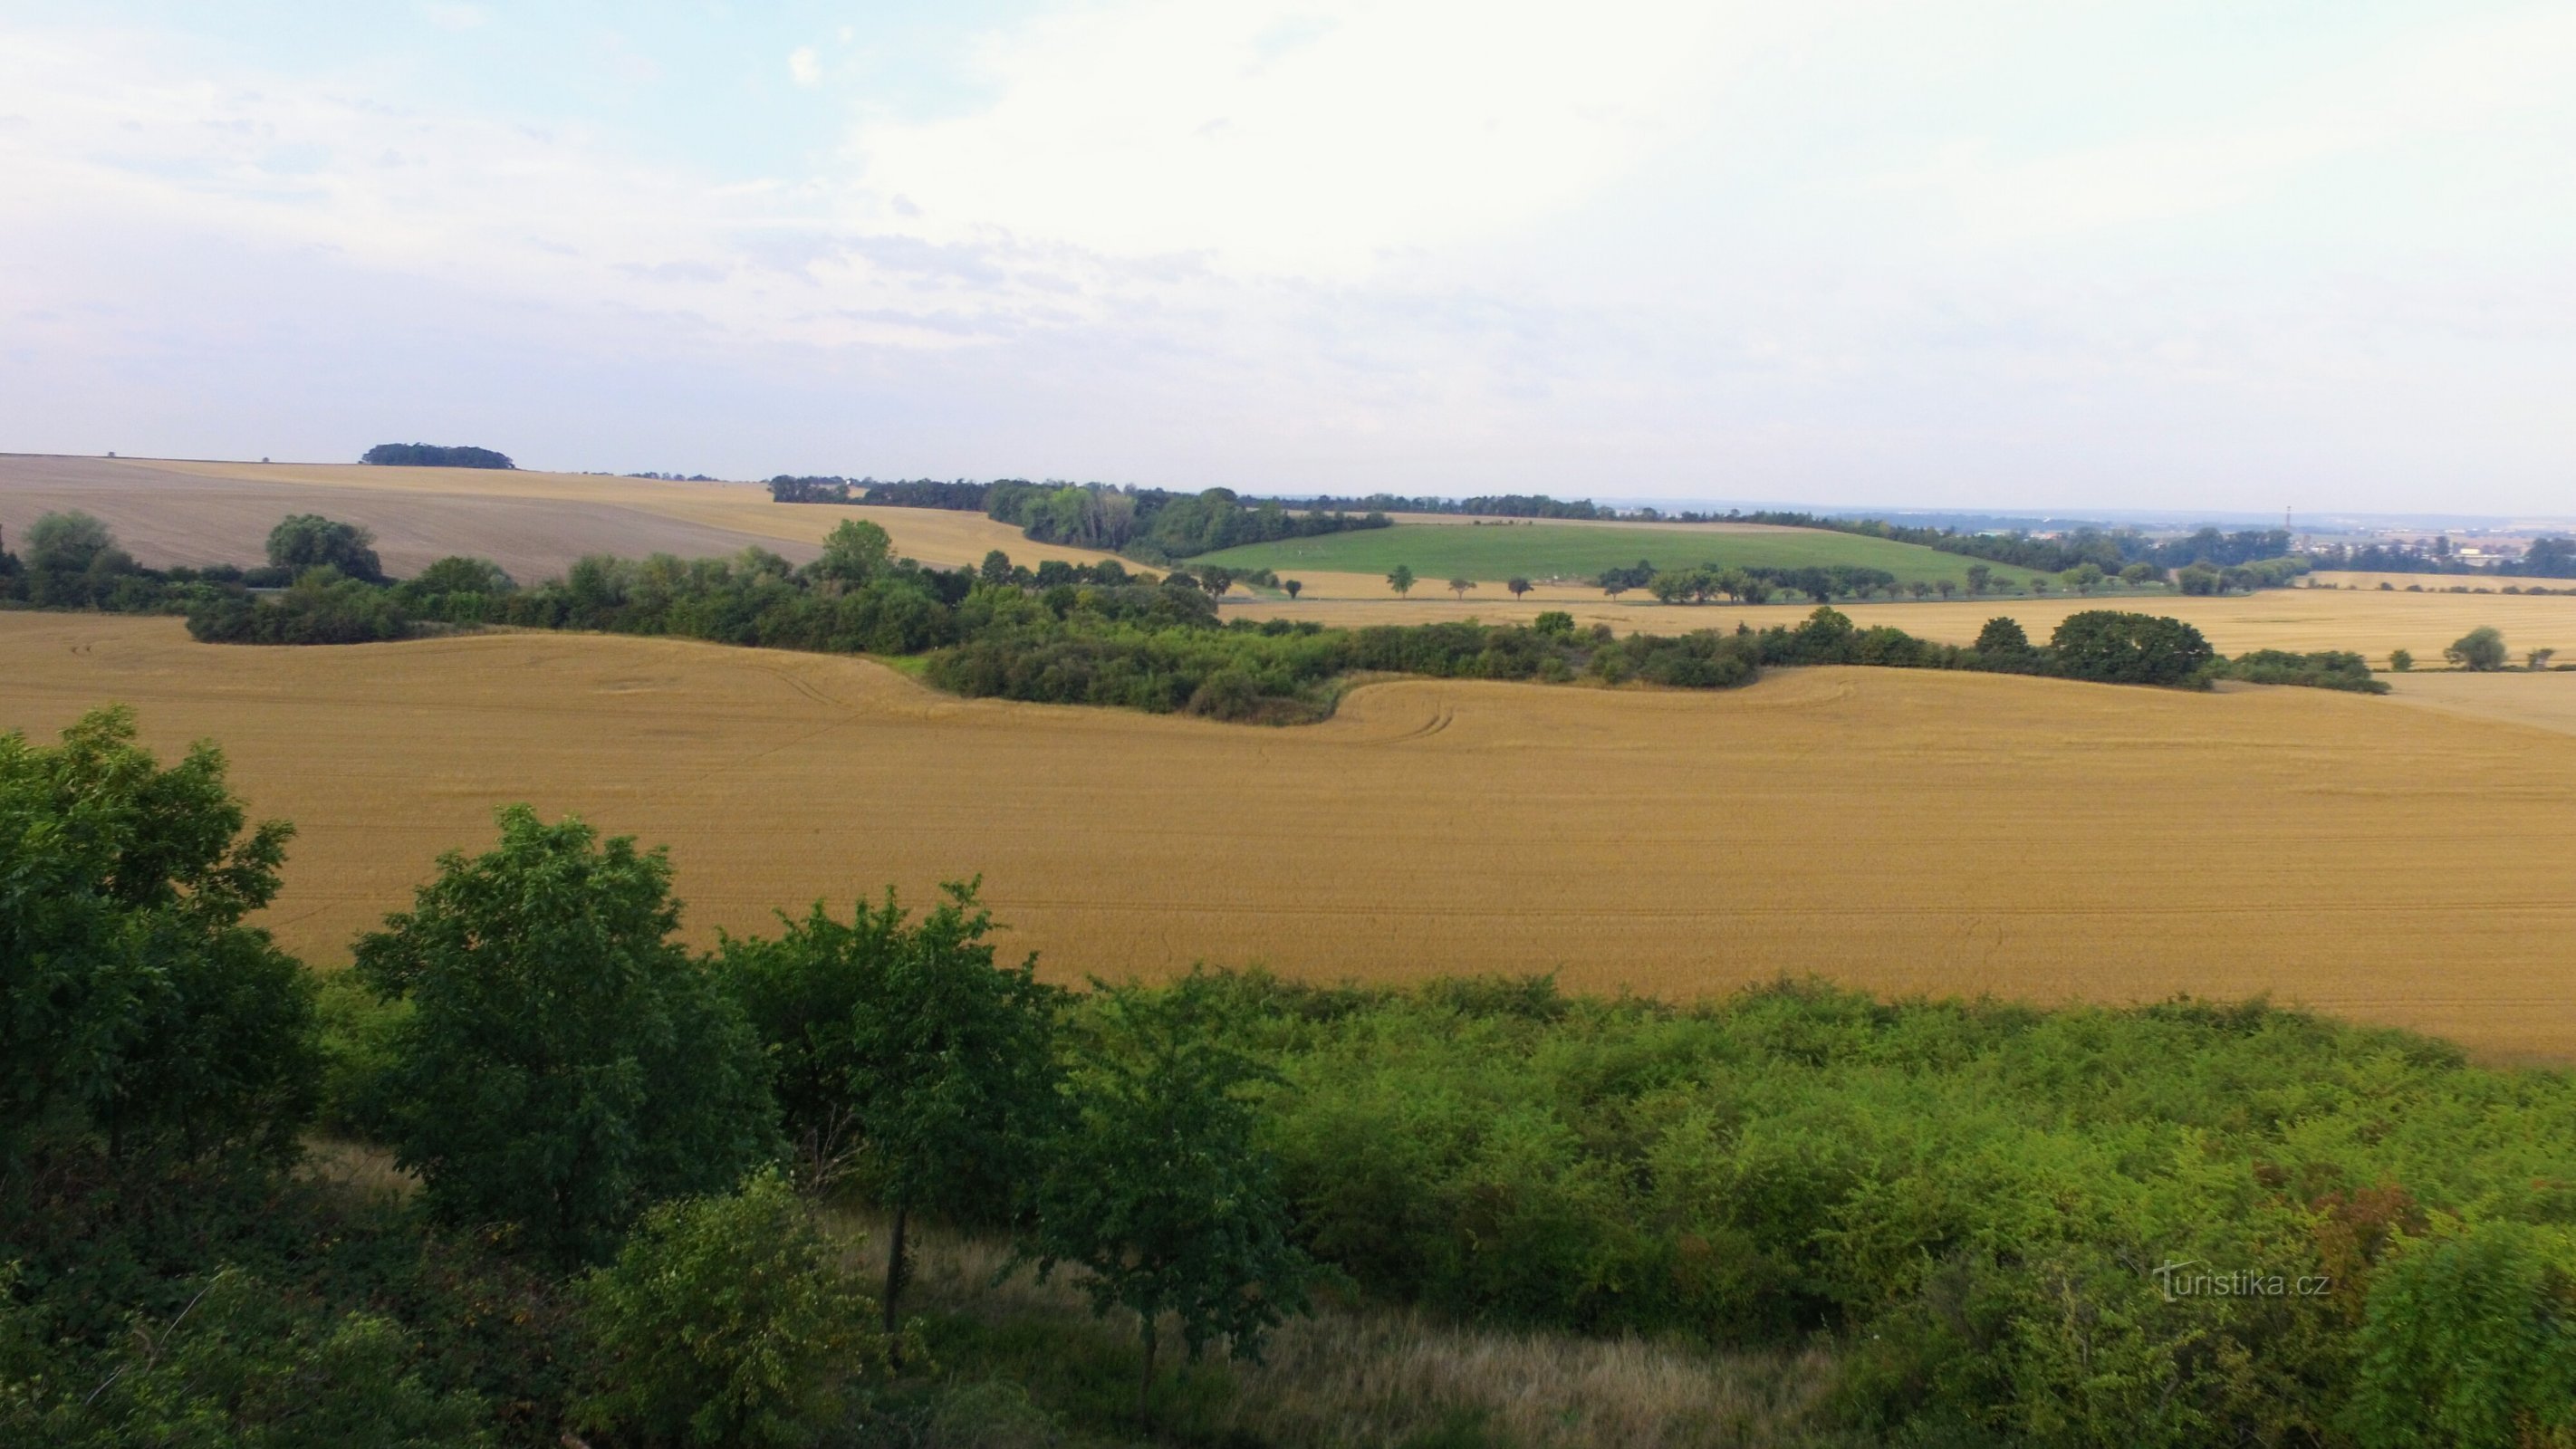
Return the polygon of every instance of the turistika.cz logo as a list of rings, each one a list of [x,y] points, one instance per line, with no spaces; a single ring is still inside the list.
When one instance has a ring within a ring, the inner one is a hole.
[[[2272,1298],[2322,1296],[2332,1291],[2331,1275],[2288,1276],[2241,1269],[2220,1271],[2206,1268],[2203,1259],[2168,1263],[2151,1270],[2149,1275],[2157,1279],[2168,1303],[2190,1298]]]

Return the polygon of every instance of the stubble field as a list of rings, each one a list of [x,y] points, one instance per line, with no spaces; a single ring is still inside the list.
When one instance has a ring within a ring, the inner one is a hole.
[[[159,748],[217,738],[255,810],[301,826],[272,923],[289,946],[324,964],[408,893],[440,850],[488,843],[492,805],[517,798],[671,845],[692,934],[761,928],[770,909],[900,886],[917,902],[937,879],[983,872],[994,907],[1056,978],[1173,973],[1200,959],[1331,979],[1554,970],[1572,987],[1694,997],[1746,981],[1815,973],[1867,989],[2120,1000],[2256,994],[2447,1034],[2499,1058],[2575,1058],[2576,736],[2304,689],[2171,693],[1990,676],[1859,670],[1785,671],[1748,690],[1716,695],[1421,681],[1362,688],[1328,724],[1284,730],[939,696],[867,661],[615,637],[501,634],[327,650],[194,646],[172,619],[0,614],[0,726],[47,734],[96,703],[129,701]]]

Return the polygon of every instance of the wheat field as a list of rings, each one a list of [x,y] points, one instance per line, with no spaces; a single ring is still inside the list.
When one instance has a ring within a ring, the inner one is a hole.
[[[671,847],[693,937],[760,928],[771,910],[900,886],[916,902],[940,879],[983,873],[994,908],[1055,979],[1173,973],[1200,959],[1329,979],[1558,971],[1569,987],[1689,998],[1773,976],[1815,973],[1869,989],[2119,1000],[2256,994],[2447,1034],[2499,1058],[2576,1059],[2576,736],[2321,690],[2162,692],[2007,677],[1871,670],[1789,670],[1723,695],[1412,680],[1359,689],[1329,723],[1287,730],[942,696],[868,661],[605,636],[504,633],[326,650],[200,647],[172,619],[0,613],[0,726],[48,734],[97,703],[131,702],[157,747],[218,739],[255,810],[301,828],[270,924],[294,950],[327,964],[425,876],[438,851],[489,843],[491,806],[520,798]]]
[[[2296,588],[2218,597],[2195,597],[2152,592],[1869,603],[1838,602],[1834,607],[1865,627],[1888,625],[1940,642],[1970,643],[1990,617],[2013,617],[2033,639],[2044,640],[2068,614],[2089,609],[2126,609],[2176,617],[2194,624],[2220,651],[2232,654],[2263,648],[2356,651],[2383,668],[2392,649],[2408,648],[2421,666],[2441,667],[2441,650],[2480,624],[2501,629],[2518,660],[2532,646],[2559,649],[2563,661],[2576,662],[2576,597],[2384,593]],[[1793,625],[1813,611],[1810,603],[1663,605],[1629,594],[1614,602],[1592,588],[1540,588],[1518,603],[1494,585],[1481,586],[1461,601],[1435,583],[1418,583],[1409,599],[1398,600],[1381,580],[1331,575],[1337,588],[1297,599],[1234,596],[1226,616],[1302,619],[1343,627],[1473,619],[1526,623],[1544,609],[1565,609],[1580,625],[1607,624],[1618,632],[1676,633],[1697,629]]]
[[[1022,563],[1098,561],[1102,553],[1029,542],[1018,530],[971,512],[772,502],[761,484],[684,482],[534,471],[74,458],[0,454],[0,532],[13,537],[44,512],[78,508],[103,518],[140,562],[153,567],[262,562],[266,534],[286,513],[315,512],[372,529],[387,570],[400,577],[451,553],[492,558],[523,583],[557,575],[583,554],[716,556],[757,544],[801,562],[818,554],[820,540],[844,518],[865,518],[886,527],[899,553],[939,566],[973,564],[998,547]]]

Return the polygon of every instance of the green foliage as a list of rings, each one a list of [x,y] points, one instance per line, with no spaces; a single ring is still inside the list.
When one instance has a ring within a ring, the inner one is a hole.
[[[1555,997],[1542,983],[1398,992],[1299,988],[1256,976],[1217,979],[1233,1008],[1217,1014],[1247,1051],[1276,1064],[1262,1139],[1278,1155],[1302,1242],[1376,1293],[1472,1316],[1596,1332],[1676,1332],[1724,1343],[1791,1345],[1825,1330],[1849,1345],[1845,1406],[1858,1423],[1978,1442],[2175,1445],[2324,1439],[2355,1389],[2363,1306],[2422,1325],[2410,1298],[2381,1299],[2389,1254],[2429,1209],[2528,1224],[2561,1255],[2576,1213],[2576,1085],[2564,1076],[2475,1070],[2439,1044],[2253,1006],[2041,1011],[1989,1003],[1881,1002],[1818,987],[1767,987],[1697,1009]],[[2534,1343],[2565,1354],[2565,1280],[2534,1268],[2507,1297],[2515,1311],[2461,1307],[2462,1321],[2536,1323]],[[2274,1286],[2229,1295],[2156,1274],[2168,1263]],[[2430,1375],[2468,1372],[2425,1339],[2383,1338]],[[2502,1358],[2499,1370],[2553,1393],[2567,1361]]]
[[[286,516],[270,533],[265,544],[268,564],[298,578],[316,568],[331,568],[346,577],[372,583],[385,581],[380,561],[374,550],[371,531],[309,513]]]
[[[236,592],[202,598],[187,614],[189,632],[200,642],[286,645],[367,643],[404,638],[412,631],[412,622],[398,595],[325,565],[306,571],[279,597],[258,599]]]
[[[1400,596],[1407,596],[1416,579],[1414,572],[1409,565],[1397,564],[1386,576],[1390,588]]]
[[[811,1443],[843,1418],[849,1381],[888,1364],[890,1341],[866,1326],[875,1309],[779,1174],[756,1175],[738,1193],[665,1203],[649,1212],[609,1266],[591,1271],[578,1285],[586,1317],[603,1350],[602,1384],[578,1411],[596,1429],[640,1432],[652,1441],[712,1446],[791,1446]]]
[[[846,585],[864,583],[889,565],[893,557],[891,537],[880,525],[863,520],[844,519],[824,540],[822,555],[813,566],[814,576]]]
[[[118,548],[106,523],[82,511],[45,513],[26,531],[26,566],[36,571],[75,574],[87,572],[104,565],[113,569],[120,560],[129,567],[131,562]]]
[[[1989,619],[1981,629],[1973,647],[1979,654],[2011,659],[2030,655],[2033,651],[2025,631],[2018,621],[2008,616],[2000,616]]]
[[[2205,671],[2208,677],[2235,679],[2253,683],[2337,689],[2374,694],[2390,692],[2387,683],[2376,680],[2361,654],[2344,651],[2321,651],[2302,653],[2266,649],[2249,652],[2229,660],[2214,661]]]
[[[884,1301],[891,1327],[904,1284],[903,1222],[917,1208],[965,1220],[1005,1220],[1034,1177],[1038,1151],[1052,1129],[1058,1097],[1053,1025],[1063,992],[1036,981],[1034,953],[1014,967],[996,963],[990,915],[976,903],[976,883],[950,883],[944,901],[917,925],[910,923],[890,890],[879,909],[860,904],[848,926],[832,919],[820,903],[776,940],[724,938],[715,974],[776,1056],[776,1091],[789,1134],[820,1177],[828,1178],[848,1158],[896,1219]]]
[[[2457,667],[2478,672],[2488,672],[2503,669],[2509,661],[2509,652],[2499,630],[2488,626],[2480,626],[2458,640],[2444,651],[2445,658]]]
[[[2409,1244],[2385,1265],[2370,1289],[2366,1319],[2357,1338],[2358,1382],[2346,1417],[2357,1442],[2365,1446],[2562,1446],[2576,1443],[2576,1230],[2505,1221],[2463,1223],[2456,1231]]]
[[[1270,1155],[1255,1143],[1259,1115],[1248,1097],[1270,1074],[1230,1039],[1224,983],[1197,973],[1166,988],[1100,987],[1094,993],[1070,1085],[1076,1116],[1040,1187],[1039,1225],[1031,1249],[1042,1277],[1063,1262],[1088,1270],[1081,1284],[1098,1315],[1122,1309],[1137,1316],[1144,1350],[1139,1411],[1153,1374],[1162,1317],[1175,1315],[1191,1360],[1221,1337],[1234,1355],[1257,1356],[1269,1329],[1305,1308],[1315,1265],[1290,1239],[1290,1211]]]
[[[2410,672],[2414,664],[2414,657],[2409,649],[2399,648],[2392,650],[2389,657],[2389,668],[2395,672]]]
[[[2055,671],[2073,678],[2102,682],[2159,685],[2187,684],[2215,655],[2198,630],[2180,620],[2106,609],[2075,613],[2062,620],[2052,638],[2051,651]]]
[[[1039,485],[1004,479],[987,487],[982,506],[991,518],[1020,526],[1030,539],[1121,552],[1156,564],[1237,546],[1389,526],[1382,512],[1357,516],[1338,510],[1312,509],[1292,514],[1278,500],[1245,501],[1230,489],[1212,488],[1190,495],[1155,489],[1113,489],[1098,485]],[[931,506],[952,506],[964,493],[957,485],[896,485],[870,488],[869,501],[914,501]]]
[[[490,1444],[482,1405],[471,1393],[435,1390],[419,1373],[403,1326],[373,1313],[331,1311],[229,1268],[215,1273],[174,1319],[164,1323],[137,1318],[131,1349],[87,1399],[58,1404],[49,1424],[65,1446],[185,1445],[216,1449],[333,1449],[357,1443],[394,1449],[439,1449]]]
[[[385,466],[441,467],[495,469],[511,469],[516,466],[508,456],[486,448],[462,445],[432,445],[414,442],[409,444],[389,443],[376,445],[367,450],[359,460],[362,464]]]
[[[547,826],[524,804],[499,811],[500,845],[482,856],[442,855],[437,880],[418,889],[415,906],[357,942],[355,968],[380,995],[410,1002],[410,1014],[392,1028],[391,1060],[373,1091],[398,1161],[421,1176],[425,1203],[450,1224],[511,1224],[529,1247],[558,1261],[598,1261],[646,1205],[665,1197],[727,1189],[774,1152],[777,1134],[759,1044],[699,965],[672,939],[679,923],[664,852],[639,853],[629,837],[601,841],[577,818]]]
[[[99,1132],[119,1151],[142,1146],[191,1158],[236,1148],[270,1160],[287,1153],[312,1103],[317,1065],[309,1046],[312,1005],[300,968],[243,920],[275,897],[289,826],[269,821],[251,830],[227,785],[222,754],[203,743],[166,770],[137,742],[131,712],[113,708],[84,716],[51,748],[31,746],[21,734],[0,735],[0,1166],[26,1152],[41,1129]]]

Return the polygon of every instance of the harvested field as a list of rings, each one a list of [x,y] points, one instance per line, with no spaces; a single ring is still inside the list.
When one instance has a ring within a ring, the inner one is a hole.
[[[919,902],[937,879],[984,872],[991,903],[1057,979],[1176,972],[1201,959],[1331,979],[1559,970],[1568,986],[1692,997],[1751,980],[1815,972],[1866,989],[2116,1000],[2256,994],[2447,1034],[2497,1057],[2576,1060],[2576,983],[2566,970],[2576,900],[2576,737],[2320,690],[2157,692],[2005,677],[1860,670],[1785,671],[1748,690],[1717,695],[1410,681],[1360,689],[1329,724],[1285,730],[940,696],[867,661],[605,636],[501,634],[303,651],[197,646],[168,618],[0,614],[0,725],[48,733],[99,702],[130,701],[159,748],[218,738],[255,810],[302,826],[272,923],[294,949],[327,963],[425,876],[437,851],[489,842],[491,805],[516,798],[671,845],[693,935],[761,927],[769,909],[898,886]]]
[[[2458,672],[2391,674],[2386,677],[2395,689],[2390,698],[2414,705],[2477,718],[2507,722],[2576,736],[2576,671],[2554,670],[2540,673],[2517,671],[2482,674]]]
[[[2393,648],[2409,648],[2421,666],[2441,667],[2442,649],[2480,624],[2502,630],[2518,661],[2530,647],[2554,647],[2576,663],[2576,597],[2377,593],[2288,588],[2219,598],[2150,594],[1853,604],[1834,605],[1863,626],[1888,625],[1941,642],[1969,643],[1989,617],[2013,616],[2035,640],[2047,637],[2068,614],[2088,609],[2125,609],[2176,617],[2196,625],[2220,651],[2232,654],[2262,648],[2304,651],[2339,649],[2362,653],[2380,668]],[[1545,590],[1520,603],[1489,585],[1456,602],[1448,592],[1417,587],[1411,600],[1397,600],[1379,583],[1374,597],[1237,598],[1226,606],[1228,616],[1305,618],[1338,626],[1433,622],[1473,617],[1490,622],[1527,621],[1546,608],[1565,609],[1583,626],[1605,622],[1620,632],[1678,633],[1695,629],[1794,624],[1812,611],[1812,604],[1673,606],[1607,599],[1597,590]]]
[[[266,534],[286,513],[315,512],[372,529],[387,569],[399,577],[451,553],[490,557],[523,582],[554,576],[584,554],[714,556],[758,544],[801,562],[818,554],[819,541],[844,518],[866,518],[886,527],[900,553],[941,567],[976,563],[997,546],[1025,564],[1052,558],[1089,563],[1107,555],[1037,543],[978,514],[880,507],[773,503],[760,484],[682,482],[522,471],[72,458],[0,454],[0,528],[13,538],[44,512],[80,508],[108,522],[126,548],[148,567],[261,562]]]

